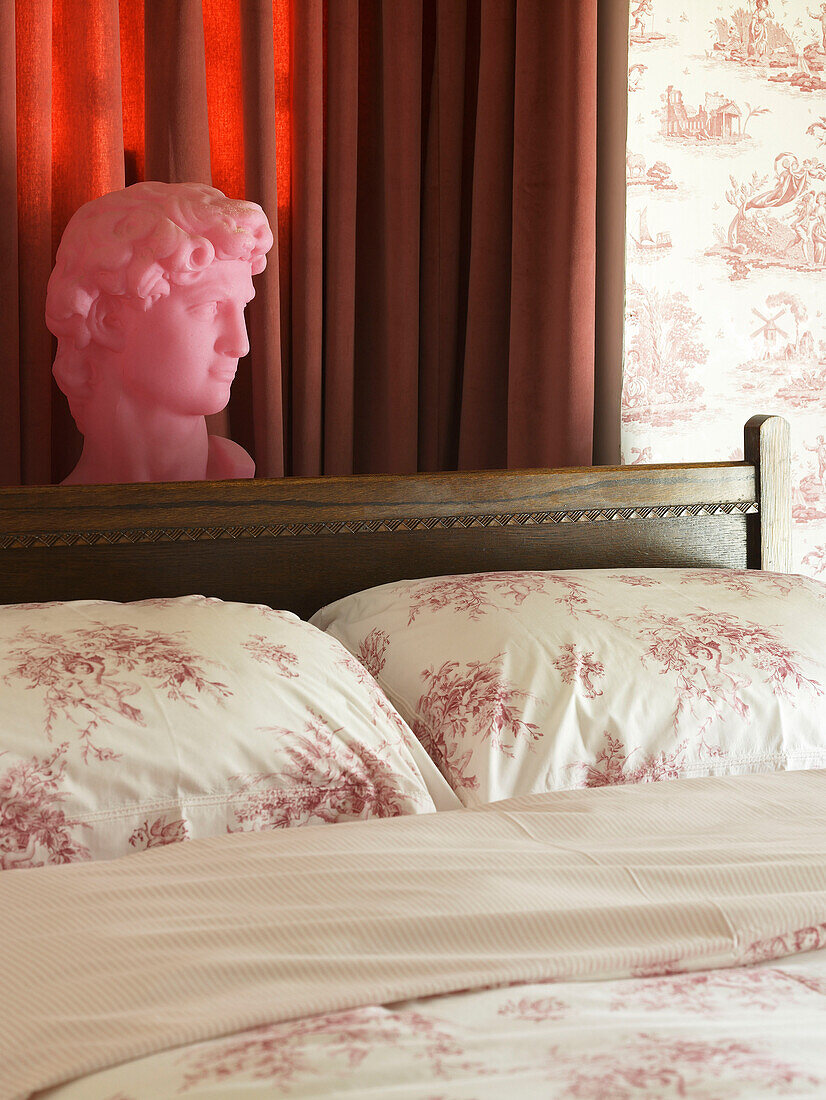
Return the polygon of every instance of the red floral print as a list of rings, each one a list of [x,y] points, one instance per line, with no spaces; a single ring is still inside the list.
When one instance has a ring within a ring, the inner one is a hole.
[[[356,1067],[376,1049],[419,1040],[422,1049],[416,1055],[427,1060],[434,1077],[446,1077],[449,1070],[483,1074],[488,1071],[478,1064],[462,1060],[462,1046],[446,1027],[415,1011],[394,1011],[384,1007],[370,1006],[362,1008],[261,1027],[244,1033],[186,1059],[192,1063],[182,1085],[182,1092],[205,1083],[243,1075],[246,1079],[265,1080],[283,1090],[315,1072],[316,1056],[321,1044],[327,1055],[341,1059],[346,1067]]]
[[[560,654],[553,661],[553,665],[560,671],[562,680],[566,684],[578,683],[581,688],[581,694],[586,698],[592,699],[604,694],[593,682],[595,678],[603,676],[605,672],[605,667],[595,656],[593,652],[580,652],[574,643],[569,643],[564,646]]]
[[[744,961],[748,963],[767,961],[819,949],[826,946],[826,922],[813,926],[807,926],[772,937],[768,937],[752,942],[744,953]]]
[[[297,656],[284,645],[270,641],[262,635],[255,634],[246,642],[242,643],[242,647],[253,656],[255,660],[262,664],[274,666],[276,671],[281,675],[288,678],[295,678],[299,675],[294,667],[298,662]]]
[[[643,608],[634,627],[640,638],[650,643],[641,658],[659,665],[663,675],[670,674],[676,678],[677,706],[674,713],[674,729],[678,728],[682,713],[688,709],[695,718],[701,718],[700,708],[707,710],[703,729],[715,718],[720,718],[726,705],[744,719],[750,710],[740,692],[750,684],[748,679],[732,667],[735,660],[745,661],[765,674],[765,681],[776,694],[785,696],[794,704],[794,694],[807,690],[819,696],[824,693],[819,681],[806,677],[798,662],[798,655],[787,647],[771,628],[742,620],[730,613],[715,613],[706,609],[680,616],[663,614]]]
[[[520,700],[532,698],[530,694],[515,688],[505,681],[503,674],[504,656],[499,654],[487,662],[470,662],[463,666],[456,662],[446,662],[437,669],[426,669],[421,673],[427,687],[416,705],[416,720],[412,729],[455,790],[478,788],[478,779],[468,771],[472,749],[462,752],[458,746],[488,743],[506,756],[514,757],[517,742],[530,745],[542,735],[537,726],[524,721],[520,713]]]
[[[630,586],[653,587],[659,584],[659,580],[644,574],[629,574],[625,575],[619,574],[608,574],[605,579],[617,581]]]
[[[617,993],[612,1002],[612,1011],[642,1009],[646,1011],[674,1011],[713,1016],[719,1013],[722,1004],[735,1004],[765,1012],[773,1012],[801,995],[801,984],[794,976],[782,970],[756,967],[739,967],[690,973],[617,983]]]
[[[400,789],[399,775],[369,747],[359,743],[349,744],[339,736],[341,729],[331,729],[322,716],[310,713],[302,734],[278,728],[271,731],[286,742],[283,752],[288,762],[276,773],[232,776],[239,785],[232,802],[238,829],[229,831],[269,829],[369,817],[391,817],[411,812],[418,799]]]
[[[67,817],[60,803],[67,797],[59,788],[64,775],[65,763],[61,758],[68,746],[64,742],[46,759],[32,757],[30,761],[19,761],[0,776],[0,869],[30,867],[88,859],[90,854],[88,849],[72,837],[72,829],[91,827]]]
[[[541,1023],[551,1020],[563,1019],[569,1012],[569,1005],[564,1001],[558,998],[550,997],[536,998],[524,997],[517,1001],[508,1001],[499,1008],[498,1012],[499,1016],[507,1016],[525,1021]]]
[[[621,741],[605,730],[604,737],[604,746],[596,756],[594,762],[576,761],[570,767],[578,771],[579,787],[597,787],[659,781],[679,778],[683,771],[688,741],[684,740],[669,753],[663,752],[639,759],[632,765],[630,758],[638,749],[628,750]],[[718,750],[713,750],[714,755],[724,755]]]
[[[166,817],[162,815],[150,822],[148,818],[130,835],[129,840],[130,845],[141,850],[186,840],[189,834],[186,822],[182,819],[167,821]]]
[[[501,606],[503,601],[509,600],[519,607],[531,593],[544,591],[546,575],[540,572],[521,571],[517,572],[485,573],[453,576],[424,581],[411,590],[405,587],[404,591],[409,595],[410,601],[408,625],[424,610],[435,612],[448,607],[458,614],[467,614],[471,620],[478,620],[489,608]],[[492,593],[496,593],[498,602],[491,600]]]
[[[376,627],[363,639],[356,653],[356,657],[361,664],[374,678],[378,677],[386,662],[386,651],[390,643],[389,634],[383,629]]]
[[[747,597],[764,596],[772,590],[781,595],[787,595],[800,585],[801,578],[767,572],[726,569],[705,569],[701,570],[686,571],[681,584],[699,583],[704,585],[721,587],[727,590]]]
[[[816,1079],[749,1043],[729,1040],[691,1040],[669,1039],[660,1035],[642,1033],[628,1037],[621,1045],[602,1051],[597,1048],[593,1053],[556,1048],[550,1054],[549,1077],[555,1084],[564,1085],[566,1096],[580,1100],[637,1100],[641,1097],[687,1096],[708,1095],[706,1088],[709,1079],[733,1078],[739,1085],[750,1084],[785,1095],[789,1087],[820,1084]],[[725,1096],[724,1089],[714,1095]]]
[[[365,690],[365,693],[370,704],[372,721],[375,726],[385,719],[399,734],[399,740],[406,743],[411,737],[404,720],[387,698],[367,668],[347,651],[342,650],[336,662],[339,667],[349,672]]]
[[[131,624],[109,625],[98,622],[91,627],[59,633],[49,633],[24,627],[11,639],[7,655],[16,664],[4,679],[8,684],[15,678],[25,681],[28,689],[42,691],[46,708],[46,733],[50,737],[58,716],[79,725],[83,759],[88,763],[89,752],[100,761],[117,759],[119,754],[92,744],[92,733],[113,714],[142,726],[146,723],[141,710],[128,700],[140,692],[140,684],[125,678],[123,674],[138,672],[153,683],[171,699],[197,706],[197,693],[208,693],[219,699],[232,694],[225,684],[207,679],[199,658],[185,647],[179,633],[169,634],[153,631],[141,631]]]

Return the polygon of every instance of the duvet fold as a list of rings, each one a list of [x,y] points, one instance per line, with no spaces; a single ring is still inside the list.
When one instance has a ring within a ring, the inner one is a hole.
[[[0,971],[3,987],[0,1034],[0,1098],[10,1100],[137,1057],[265,1024],[369,1005],[512,982],[600,979],[737,965],[788,955],[826,945],[826,770],[692,780],[535,795],[470,810],[267,833],[242,833],[175,844],[112,861],[6,872],[0,875]]]

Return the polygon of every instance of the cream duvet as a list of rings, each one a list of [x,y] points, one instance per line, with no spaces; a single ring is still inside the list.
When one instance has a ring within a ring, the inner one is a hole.
[[[125,1100],[172,1096],[622,1097],[824,1095],[826,1084],[826,771],[691,780],[537,795],[470,810],[271,833],[236,834],[163,847],[113,861],[16,871],[0,875],[0,970],[3,992],[0,1038],[0,1097],[23,1097],[43,1088],[52,1100]]]

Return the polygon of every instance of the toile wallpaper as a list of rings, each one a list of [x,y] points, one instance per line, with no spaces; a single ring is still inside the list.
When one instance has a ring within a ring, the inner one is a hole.
[[[742,458],[742,423],[754,412],[778,413],[792,422],[794,564],[802,573],[826,575],[826,3],[794,0],[631,0],[629,29],[625,350],[622,404],[622,460],[627,463]]]

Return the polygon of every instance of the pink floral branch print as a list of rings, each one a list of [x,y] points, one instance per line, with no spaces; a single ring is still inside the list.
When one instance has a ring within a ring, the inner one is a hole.
[[[683,771],[688,740],[683,740],[670,753],[662,752],[640,758],[633,765],[630,758],[638,749],[628,750],[620,740],[605,730],[603,747],[593,762],[578,761],[569,766],[578,771],[579,786],[587,788],[668,780],[679,778]],[[718,757],[726,755],[720,749],[708,746],[702,738],[699,744],[700,755],[707,754]]]
[[[140,850],[146,850],[150,848],[186,840],[189,835],[187,824],[183,819],[176,819],[169,821],[162,815],[150,822],[148,818],[130,835],[129,840],[130,845]]]
[[[782,595],[788,595],[799,583],[800,579],[756,570],[748,571],[729,569],[702,569],[685,571],[681,584],[699,583],[707,586],[720,587],[728,591],[750,598],[756,596],[765,596],[771,589]]]
[[[751,943],[746,950],[743,957],[745,963],[769,961],[826,947],[826,922],[817,925],[807,926],[771,937],[762,938]]]
[[[708,713],[702,726],[703,730],[728,706],[743,719],[750,710],[740,693],[750,682],[743,673],[738,674],[733,667],[734,660],[745,660],[765,674],[765,682],[770,685],[776,694],[784,696],[794,703],[794,694],[807,690],[819,696],[823,694],[821,683],[805,675],[797,660],[798,655],[786,646],[770,627],[742,620],[730,613],[715,613],[706,609],[680,616],[656,613],[644,608],[637,618],[635,629],[640,638],[650,643],[642,658],[660,666],[662,675],[673,675],[676,680],[677,705],[674,715],[674,729],[678,728],[682,713],[687,710],[699,719],[698,707],[703,706]]]
[[[754,1084],[762,1089],[785,1090],[792,1086],[817,1085],[816,1079],[747,1042],[724,1040],[683,1040],[645,1033],[628,1036],[621,1046],[591,1053],[575,1052],[559,1048],[552,1050],[549,1062],[549,1079],[565,1088],[564,1095],[579,1100],[637,1100],[641,1097],[686,1096],[705,1094],[703,1087],[711,1075],[719,1080],[725,1075],[741,1084]]]
[[[339,737],[341,729],[332,729],[322,716],[310,713],[302,735],[276,727],[271,732],[288,740],[284,752],[288,760],[276,773],[240,775],[231,778],[240,785],[232,798],[237,829],[231,831],[283,828],[315,822],[333,823],[345,819],[398,816],[415,810],[416,796],[400,790],[398,774],[365,744],[351,745]]]
[[[0,776],[0,869],[40,866],[46,863],[66,863],[90,858],[89,850],[72,837],[71,830],[91,827],[84,823],[67,817],[60,804],[67,796],[58,788],[64,775],[65,763],[61,758],[68,746],[64,742],[48,758],[17,762]]]
[[[197,694],[207,693],[219,699],[233,694],[225,684],[207,679],[197,657],[184,646],[180,634],[165,634],[155,631],[142,632],[130,624],[112,625],[97,623],[92,627],[57,633],[47,633],[24,627],[11,641],[8,656],[15,664],[4,680],[23,679],[28,690],[42,691],[46,710],[46,734],[51,738],[55,722],[61,717],[79,726],[83,760],[88,763],[89,752],[101,761],[118,759],[120,755],[92,743],[92,733],[111,716],[116,715],[138,725],[145,725],[141,710],[127,700],[139,693],[141,685],[124,678],[123,674],[138,671],[164,691],[169,699],[197,706]]]
[[[185,1057],[192,1063],[183,1083],[182,1091],[210,1082],[243,1075],[246,1079],[265,1080],[282,1091],[299,1082],[299,1078],[318,1072],[318,1050],[323,1049],[327,1057],[340,1059],[346,1068],[360,1065],[372,1052],[418,1040],[420,1048],[416,1056],[426,1059],[434,1077],[446,1077],[449,1070],[483,1074],[489,1071],[477,1063],[462,1061],[463,1051],[455,1036],[437,1022],[413,1011],[395,1011],[377,1005],[257,1028],[210,1047],[205,1053]]]
[[[640,574],[610,574],[605,577],[609,580],[615,580],[619,582],[630,586],[647,587],[653,587],[659,585],[660,582],[656,579],[642,573]]]
[[[370,631],[360,644],[356,657],[362,666],[376,679],[386,664],[386,652],[390,642],[389,634],[383,629],[376,627]]]
[[[276,671],[285,678],[297,678],[299,674],[294,667],[298,662],[296,654],[287,649],[285,645],[272,642],[262,635],[252,635],[248,641],[242,643],[242,647],[250,653],[255,660],[262,664],[274,666]]]
[[[504,1003],[498,1010],[498,1015],[510,1017],[524,1021],[542,1023],[551,1020],[559,1020],[564,1018],[570,1010],[570,1006],[564,1001],[558,998],[550,997],[536,998],[524,997],[517,1001],[512,1000]]]
[[[478,620],[489,608],[500,606],[491,597],[495,593],[500,601],[509,600],[519,607],[531,593],[544,591],[546,576],[540,572],[521,571],[512,572],[472,574],[441,578],[421,582],[409,592],[410,602],[408,625],[412,623],[422,611],[434,612],[448,608],[459,614],[467,614],[471,620]]]
[[[602,677],[605,673],[604,665],[597,659],[592,651],[584,652],[579,651],[574,643],[569,643],[564,646],[561,652],[552,662],[555,668],[560,672],[563,683],[568,684],[578,683],[581,687],[582,695],[586,698],[592,699],[604,694],[594,683],[595,678]]]
[[[445,662],[437,669],[426,669],[421,674],[427,688],[416,704],[416,720],[412,729],[454,789],[478,789],[478,778],[468,772],[472,748],[462,751],[460,746],[488,742],[506,756],[514,757],[516,744],[524,741],[529,746],[542,735],[537,726],[522,719],[520,701],[533,698],[529,693],[516,689],[505,681],[503,675],[504,656],[499,654],[486,662],[470,662],[463,667],[457,662]]]
[[[773,1012],[799,997],[804,988],[793,976],[779,969],[743,967],[679,974],[672,976],[633,980],[617,983],[617,993],[612,1002],[611,1011],[643,1010],[652,1012],[676,1011],[699,1015],[713,1016],[720,1012],[721,1005],[735,1003],[763,1012]]]

